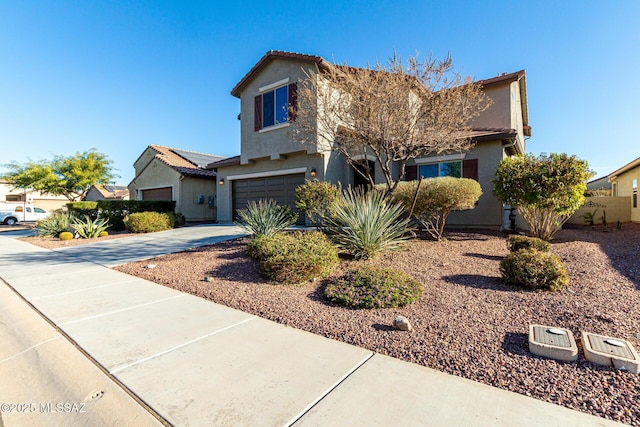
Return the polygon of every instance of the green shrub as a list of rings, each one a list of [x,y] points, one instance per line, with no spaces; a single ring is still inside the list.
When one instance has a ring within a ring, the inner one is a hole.
[[[500,265],[500,271],[505,282],[514,285],[533,290],[540,289],[544,290],[557,291],[566,287],[568,283],[568,275],[559,257],[548,252],[544,252],[534,249],[522,249],[516,252],[512,252],[503,259]]]
[[[125,218],[125,224],[130,231],[134,233],[143,233],[154,232],[172,229],[174,227],[172,215],[167,213],[153,212],[139,212],[137,213],[132,213]]]
[[[69,213],[73,216],[80,218],[86,215],[87,216],[94,220],[98,218],[98,213],[97,202],[93,201],[80,201],[78,202],[70,202],[66,204]]]
[[[534,249],[538,250],[542,252],[549,252],[550,248],[550,244],[543,240],[538,238],[518,235],[511,235],[507,240],[507,245],[510,252],[516,252],[522,249]]]
[[[566,154],[541,155],[537,157],[532,154],[510,156],[501,160],[495,172],[495,177],[492,181],[494,194],[502,203],[516,207],[528,225],[531,235],[547,241],[551,240],[555,234],[577,209],[583,205],[586,183],[592,175],[587,162]]]
[[[296,208],[303,212],[316,227],[321,227],[322,223],[330,216],[334,205],[340,196],[340,189],[336,186],[328,182],[315,180],[305,180],[304,184],[297,187],[295,191],[295,204]]]
[[[60,211],[56,211],[50,215],[36,222],[35,229],[38,236],[49,237],[58,237],[60,233],[68,231],[70,228],[70,217],[68,213]]]
[[[264,235],[269,236],[273,235],[296,223],[297,216],[286,206],[278,206],[274,200],[259,200],[258,202],[252,201],[248,203],[247,208],[238,210],[238,216],[240,220],[239,225],[250,234],[256,236],[260,236]]]
[[[280,233],[272,235],[262,235],[251,240],[248,245],[249,255],[260,263],[264,275],[269,279],[281,283],[294,284],[329,275],[338,262],[337,250],[325,235],[319,231],[307,232],[298,232],[291,233]]]
[[[353,308],[387,308],[403,306],[417,301],[423,292],[422,284],[402,271],[369,266],[365,266],[357,270],[353,270],[325,288],[325,296],[333,302]]]
[[[65,231],[66,232],[61,232],[59,235],[59,239],[63,241],[65,241],[73,239],[73,235],[71,232]]]
[[[117,231],[125,230],[125,225],[124,220],[126,216],[132,213],[145,212],[151,211],[165,213],[173,213],[175,209],[175,201],[132,200],[103,200],[96,202],[99,209],[100,217],[108,219],[109,223],[111,224],[110,229]]]
[[[173,214],[174,222],[174,227],[180,227],[185,225],[186,223],[186,218],[182,213],[178,212],[178,213]]]
[[[428,178],[421,181],[412,181],[400,182],[391,196],[403,205],[406,211],[410,213],[423,225],[434,239],[441,241],[447,217],[454,210],[462,210],[473,209],[482,193],[479,183],[473,179],[448,177]]]
[[[95,238],[99,237],[100,233],[104,232],[108,227],[108,221],[105,219],[98,219],[92,220],[88,215],[84,215],[84,220],[76,217],[71,217],[71,226],[75,231],[79,237],[84,238]]]
[[[327,219],[327,231],[334,242],[343,251],[359,259],[371,258],[380,252],[399,248],[402,242],[408,238],[406,232],[411,230],[408,218],[403,218],[404,210],[401,204],[392,202],[382,191],[372,190],[366,192],[361,189],[353,190],[349,189],[335,204],[333,215]]]

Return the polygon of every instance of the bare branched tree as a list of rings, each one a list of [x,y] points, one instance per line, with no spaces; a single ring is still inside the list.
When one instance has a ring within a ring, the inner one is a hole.
[[[360,160],[373,155],[381,167],[388,190],[392,191],[404,176],[407,161],[420,156],[466,151],[471,148],[470,121],[490,105],[490,100],[483,92],[480,84],[454,70],[451,56],[438,60],[431,55],[421,60],[417,54],[405,62],[395,53],[385,65],[377,62],[374,67],[358,68],[335,64],[310,72],[298,86],[298,102],[292,137],[304,144],[315,143],[321,151],[334,150],[343,155],[347,162],[371,184],[375,184],[367,163]],[[394,178],[393,163],[399,166],[399,174]]]

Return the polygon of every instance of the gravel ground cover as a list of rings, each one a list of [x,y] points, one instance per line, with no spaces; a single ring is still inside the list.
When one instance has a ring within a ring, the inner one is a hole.
[[[520,291],[501,283],[498,263],[507,253],[504,234],[483,232],[448,232],[448,242],[439,243],[425,239],[417,239],[408,243],[404,250],[385,254],[367,263],[401,269],[422,282],[426,291],[420,301],[408,307],[396,309],[357,310],[344,308],[327,303],[321,295],[327,281],[318,281],[296,286],[273,285],[261,278],[257,264],[247,257],[245,241],[240,239],[117,267],[118,270],[291,326],[445,372],[628,424],[640,426],[640,375],[591,364],[581,354],[576,362],[566,363],[533,356],[528,350],[528,326],[532,323],[566,327],[578,337],[581,330],[628,339],[640,351],[640,224],[624,224],[623,229],[581,227],[559,231],[550,250],[562,258],[570,276],[570,288],[554,293]],[[397,313],[410,319],[414,329],[410,332],[397,331],[390,326]],[[365,262],[342,261],[335,274]],[[143,268],[151,262],[157,265],[154,269]]]

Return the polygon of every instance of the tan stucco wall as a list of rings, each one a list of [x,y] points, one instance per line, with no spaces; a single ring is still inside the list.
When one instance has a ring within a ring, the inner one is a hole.
[[[454,227],[472,227],[494,229],[500,229],[503,223],[504,213],[503,205],[493,194],[491,180],[495,175],[495,171],[499,162],[505,157],[501,141],[492,141],[478,144],[466,154],[465,160],[478,159],[478,181],[482,189],[483,193],[474,209],[463,211],[452,212],[447,220],[447,226]]]
[[[309,63],[299,61],[275,59],[268,64],[244,89],[241,94],[241,163],[245,164],[252,160],[268,157],[275,160],[278,156],[307,150],[308,147],[303,146],[300,142],[292,140],[288,135],[290,130],[288,124],[281,127],[266,128],[260,131],[254,131],[254,97],[260,94],[259,88],[289,78],[288,84],[303,81],[306,77],[303,71],[303,67],[308,70],[312,69]],[[310,147],[308,152],[317,152],[315,147]]]
[[[638,207],[633,208],[632,201],[633,190],[632,185],[634,179],[637,180],[638,187],[640,187],[640,166],[638,166],[617,176],[611,183],[617,187],[617,196],[625,197],[629,197],[630,220],[634,222],[640,222],[640,193],[638,196]]]
[[[582,207],[575,212],[567,222],[571,224],[576,224],[585,225],[585,221],[584,214],[595,212],[594,221],[596,225],[602,224],[602,218],[603,212],[606,212],[606,220],[608,224],[615,224],[618,220],[622,223],[631,221],[630,197],[587,197]]]
[[[180,195],[180,207],[176,206],[176,211],[182,213],[188,221],[216,221],[216,216],[215,199],[216,181],[213,179],[205,179],[185,177],[181,182]],[[214,199],[213,207],[209,207],[208,200],[210,196]],[[203,196],[203,203],[198,204],[198,196]]]
[[[180,179],[182,175],[155,157],[149,164],[128,186],[131,200],[140,200],[140,191],[143,190],[164,187],[172,187],[173,198],[176,202],[176,212],[182,213],[188,221],[214,221],[216,217],[215,209],[208,206],[208,197],[213,196],[215,201],[216,180],[212,179],[185,177]],[[204,195],[204,204],[198,204],[196,198],[200,195]]]

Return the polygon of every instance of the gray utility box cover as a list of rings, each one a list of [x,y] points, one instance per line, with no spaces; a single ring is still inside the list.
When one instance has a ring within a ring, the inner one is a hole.
[[[578,352],[576,342],[571,331],[567,329],[541,325],[530,325],[529,330],[529,350],[536,355],[563,361],[576,361]]]
[[[586,359],[595,364],[607,366],[612,366],[618,369],[627,370],[636,374],[640,373],[640,357],[630,342],[623,339],[590,333],[582,331],[582,342]]]

